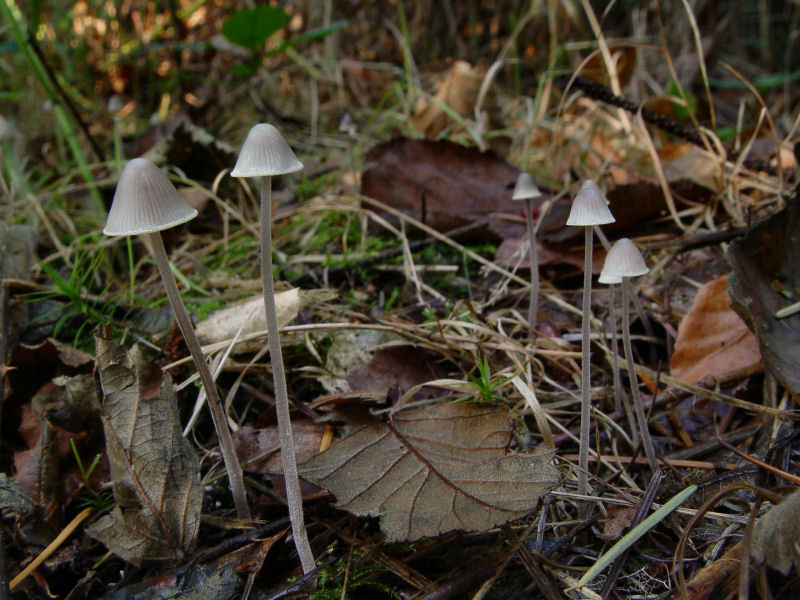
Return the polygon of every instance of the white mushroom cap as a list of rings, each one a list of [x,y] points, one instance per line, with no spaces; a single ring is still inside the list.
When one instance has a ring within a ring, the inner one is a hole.
[[[600,225],[614,222],[615,220],[608,207],[607,200],[594,181],[590,179],[585,181],[573,201],[568,219],[566,224],[572,226],[587,226]]]
[[[146,158],[134,158],[126,164],[119,179],[103,233],[109,236],[135,235],[154,232],[170,228],[190,220],[197,216],[197,210],[188,205],[162,171]]]
[[[530,199],[538,197],[542,195],[539,189],[533,181],[529,174],[524,172],[519,174],[515,186],[512,197],[513,201]]]
[[[599,278],[599,282],[609,284],[620,283],[623,277],[634,277],[643,275],[650,272],[640,252],[634,243],[629,238],[622,238],[612,246],[607,255]]]
[[[303,164],[298,160],[286,141],[274,126],[264,123],[260,123],[251,128],[243,144],[235,166],[231,172],[232,177],[274,176],[294,172],[303,168]]]

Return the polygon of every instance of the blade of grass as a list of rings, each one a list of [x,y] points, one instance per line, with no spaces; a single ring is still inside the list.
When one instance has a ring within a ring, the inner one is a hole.
[[[625,535],[607,552],[596,561],[584,574],[579,581],[576,587],[581,587],[586,585],[590,582],[602,571],[646,533],[688,499],[697,489],[697,485],[692,485],[675,495],[663,505]]]

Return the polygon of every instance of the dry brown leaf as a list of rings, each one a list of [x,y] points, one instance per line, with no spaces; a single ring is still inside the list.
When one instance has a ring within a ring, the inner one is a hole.
[[[478,92],[485,73],[485,68],[481,66],[472,67],[468,62],[457,60],[439,84],[435,98],[439,103],[447,106],[460,116],[466,117],[472,114]],[[424,98],[419,98],[414,113],[411,118],[412,123],[427,137],[436,138],[441,131],[451,123],[452,119],[445,113],[437,102],[431,102]]]
[[[793,564],[796,572],[800,574],[800,490],[798,490],[758,519],[754,529],[751,550],[751,556],[759,563],[766,561],[770,566],[787,576]]]
[[[338,506],[360,516],[381,516],[381,530],[390,542],[433,536],[452,530],[485,531],[497,525],[523,516],[533,510],[541,497],[559,482],[559,473],[550,463],[554,452],[547,451],[507,454],[512,422],[508,410],[461,404],[438,404],[398,412],[389,423],[372,424],[358,429],[326,451],[304,462],[299,468],[303,477],[337,495]]]
[[[665,176],[670,184],[685,180],[716,192],[722,191],[725,185],[722,176],[719,159],[713,155],[693,145],[687,145],[687,152],[679,157],[665,163],[664,168]]]
[[[730,308],[728,296],[725,289],[729,277],[724,275],[706,284],[698,291],[691,308],[681,321],[670,366],[672,376],[691,383],[699,381],[707,376],[719,375],[742,368],[758,364],[761,358],[755,337],[741,318]]]
[[[118,506],[87,528],[87,533],[104,543],[110,550],[125,560],[138,565],[147,560],[179,559],[194,547],[198,529],[202,499],[199,460],[192,446],[182,437],[175,395],[170,379],[155,364],[148,362],[137,345],[130,352],[108,340],[97,337],[97,357],[104,397],[102,416],[115,496]]]
[[[366,168],[362,176],[362,194],[378,200],[421,221],[439,231],[446,231],[477,222],[484,227],[470,233],[470,238],[522,236],[525,230],[524,219],[519,217],[520,204],[511,200],[514,183],[519,173],[517,169],[491,151],[483,152],[448,141],[415,140],[401,137],[372,147],[366,155]],[[536,207],[551,195],[548,190],[542,188],[543,196],[533,201]],[[512,220],[506,218],[509,214],[517,216]],[[563,221],[557,225],[563,229]]]
[[[237,456],[241,462],[248,462],[247,471],[256,473],[273,475],[283,473],[279,437],[277,426],[256,429],[246,424],[232,435]],[[315,423],[307,419],[292,419],[292,435],[295,451],[298,456],[308,456],[318,453],[326,425]]]
[[[636,512],[636,506],[612,506],[608,507],[609,518],[603,522],[603,530],[598,537],[609,542],[615,541],[621,537],[630,527]]]
[[[622,45],[618,46],[609,46],[608,50],[614,64],[614,68],[620,85],[623,88],[627,86],[635,70],[637,62],[636,49],[633,45]],[[601,53],[597,53],[584,63],[581,75],[593,81],[609,86],[610,82],[606,61]]]

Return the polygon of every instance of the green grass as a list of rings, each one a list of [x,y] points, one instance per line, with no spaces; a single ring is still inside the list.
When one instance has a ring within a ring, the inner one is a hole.
[[[351,558],[349,571],[348,571],[346,558],[340,558],[332,565],[322,568],[316,581],[316,587],[308,591],[308,600],[339,600],[343,597],[345,577],[347,573],[347,586],[346,591],[350,593],[344,597],[352,597],[348,595],[361,589],[362,594],[369,590],[371,594],[380,594],[376,597],[400,599],[400,595],[388,585],[379,580],[379,577],[387,572],[386,568],[375,562],[365,561],[363,553],[356,551]]]

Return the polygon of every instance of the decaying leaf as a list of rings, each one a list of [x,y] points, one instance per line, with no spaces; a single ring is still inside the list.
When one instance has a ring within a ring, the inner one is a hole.
[[[433,536],[452,530],[485,531],[497,525],[523,516],[533,510],[541,496],[559,482],[559,473],[550,463],[554,453],[548,451],[508,454],[512,420],[507,410],[460,404],[439,404],[401,411],[389,422],[362,427],[324,452],[304,462],[300,468],[303,477],[329,490],[337,496],[338,506],[357,515],[381,516],[381,528],[389,542]]]
[[[236,556],[226,556],[213,563],[199,565],[194,564],[176,571],[161,573],[157,575],[117,589],[103,596],[103,600],[221,600],[239,597],[242,586],[242,579],[236,572],[238,561]]]
[[[729,276],[724,275],[706,284],[700,288],[689,311],[681,321],[673,355],[670,362],[670,372],[675,377],[691,383],[697,382],[708,376],[719,375],[739,369],[758,364],[761,360],[755,337],[738,315],[730,308],[728,296],[725,290]]]
[[[512,235],[522,236],[524,229],[523,218],[515,222],[495,213],[518,215],[520,207],[511,200],[513,186],[519,173],[517,169],[491,152],[483,152],[447,141],[434,141],[397,138],[370,148],[365,159],[367,167],[362,176],[362,193],[414,217],[440,231],[448,231],[477,221],[488,229],[470,233],[471,237],[487,236],[494,237]],[[549,194],[544,189],[545,197],[533,201],[537,205]]]
[[[279,436],[277,426],[255,428],[249,425],[245,425],[232,434],[237,456],[241,462],[247,462],[247,471],[267,475],[283,474]],[[326,426],[306,419],[292,419],[292,436],[295,450],[297,455],[311,455],[319,451],[320,445]]]
[[[79,456],[90,458],[101,451],[102,443],[100,432],[100,405],[93,376],[86,374],[71,377],[63,376],[56,377],[38,390],[29,403],[22,407],[22,417],[18,430],[29,449],[15,452],[14,459],[16,472],[15,479],[29,497],[44,507],[45,519],[55,527],[60,526],[64,506],[83,489],[84,482],[71,446],[70,439],[74,444]],[[100,485],[107,471],[103,462],[92,473],[92,485]]]
[[[716,192],[722,191],[724,187],[720,162],[717,157],[693,145],[685,144],[686,153],[664,164],[665,176],[670,184],[684,180],[687,180],[695,184]]]
[[[339,331],[331,335],[333,339],[326,357],[326,369],[329,374],[319,377],[320,384],[330,393],[361,391],[352,389],[348,374],[360,365],[369,362],[373,356],[383,345],[400,340],[399,336],[386,332],[370,330]]]
[[[770,566],[787,575],[794,564],[796,573],[800,573],[800,491],[796,491],[761,517],[755,525],[752,542],[751,556],[760,563],[766,561]]]
[[[800,333],[800,312],[781,319],[775,317],[775,312],[800,300],[800,194],[796,193],[794,199],[790,200],[784,210],[752,228],[746,237],[731,244],[728,257],[733,269],[730,279],[732,306],[756,334],[764,364],[780,382],[796,394],[800,394]]]
[[[170,379],[154,364],[147,361],[137,345],[129,352],[108,340],[97,337],[97,357],[104,396],[102,415],[115,498],[118,505],[114,510],[91,525],[86,531],[123,559],[136,564],[148,560],[177,559],[193,548],[198,530],[202,497],[197,454],[181,434],[175,396]]]
[[[8,508],[21,515],[33,508],[35,504],[24,492],[20,486],[15,481],[8,478],[4,473],[0,473],[0,510]]]

